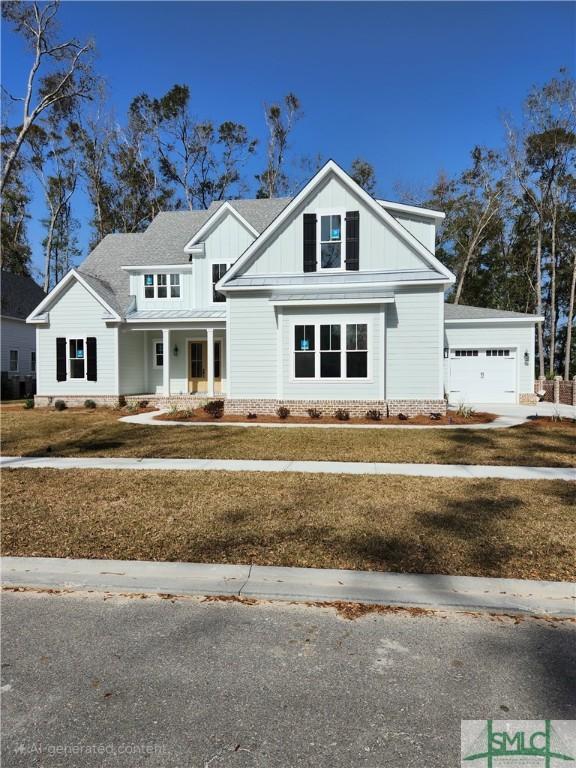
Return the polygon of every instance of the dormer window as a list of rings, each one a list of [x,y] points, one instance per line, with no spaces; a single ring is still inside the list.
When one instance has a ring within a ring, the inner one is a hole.
[[[341,269],[343,261],[342,244],[342,216],[338,214],[320,215],[320,239],[319,243],[320,255],[319,261],[320,265],[320,269]]]
[[[180,274],[169,274],[159,273],[157,274],[144,274],[144,297],[148,299],[157,299],[176,298],[180,298]]]

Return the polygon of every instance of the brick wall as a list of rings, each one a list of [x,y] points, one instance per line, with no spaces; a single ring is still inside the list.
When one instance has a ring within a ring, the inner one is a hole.
[[[543,391],[544,393],[542,400],[546,402],[559,403],[569,405],[576,405],[576,377],[571,381],[564,380],[559,375],[553,380],[537,379],[534,386],[535,392]]]
[[[225,403],[225,413],[232,415],[245,415],[249,413],[256,413],[262,415],[275,415],[277,410],[281,406],[289,408],[291,414],[295,416],[306,416],[308,408],[315,408],[327,416],[333,416],[334,412],[339,409],[347,410],[352,417],[363,418],[368,410],[380,410],[384,416],[395,416],[402,413],[408,416],[435,413],[446,414],[446,402],[442,400],[398,400],[390,401],[374,400],[287,400],[253,399],[227,399]]]
[[[134,405],[144,401],[149,405],[159,408],[169,408],[173,406],[179,409],[196,408],[204,405],[211,399],[224,399],[219,395],[213,398],[208,398],[204,396],[184,395],[176,395],[168,397],[161,395],[128,395],[119,397],[114,395],[84,395],[48,396],[35,396],[35,407],[46,407],[53,406],[56,400],[63,400],[68,407],[82,407],[87,399],[92,400],[99,406],[108,407],[117,407],[121,404]]]

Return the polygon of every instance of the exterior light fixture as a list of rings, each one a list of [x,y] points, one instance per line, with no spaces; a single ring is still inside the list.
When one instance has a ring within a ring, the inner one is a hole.
[[[530,357],[529,352],[526,350],[524,354],[524,361],[525,365],[529,365]]]
[[[177,344],[175,344],[173,350],[174,357],[177,357],[179,352],[179,349]]]

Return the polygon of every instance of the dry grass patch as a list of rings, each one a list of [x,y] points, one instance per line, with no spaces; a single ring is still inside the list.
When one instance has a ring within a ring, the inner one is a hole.
[[[170,426],[152,426],[129,424],[118,421],[118,412],[105,409],[56,412],[45,409],[6,411],[2,410],[2,450],[5,455],[100,456],[306,460],[481,464],[551,466],[567,467],[576,465],[576,423],[565,421],[555,424],[528,423],[516,428],[496,430],[408,430],[298,429]]]
[[[574,578],[576,484],[559,481],[516,481],[203,472],[3,470],[3,542],[5,555],[105,558],[260,564],[564,580]]]

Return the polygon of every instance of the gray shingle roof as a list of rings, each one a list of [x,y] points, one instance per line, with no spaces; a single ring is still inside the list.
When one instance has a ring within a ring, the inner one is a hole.
[[[519,318],[534,319],[537,315],[516,312],[489,308],[476,307],[446,303],[445,306],[445,320],[470,320]]]
[[[381,283],[411,280],[418,281],[444,279],[444,276],[434,270],[393,270],[373,272],[356,272],[348,271],[329,273],[316,272],[297,275],[240,275],[231,279],[224,287],[242,287],[246,288],[255,287],[301,285],[305,284],[318,285],[348,284],[352,285],[360,283]]]
[[[236,209],[240,215],[260,233],[264,231],[290,202],[293,198],[287,197],[286,198],[264,199],[247,199],[229,200],[228,203]],[[224,203],[220,202],[214,202],[208,211],[212,213]]]
[[[1,300],[0,304],[1,308],[0,314],[3,316],[25,319],[45,297],[45,292],[31,277],[12,274],[9,271],[1,270]]]

